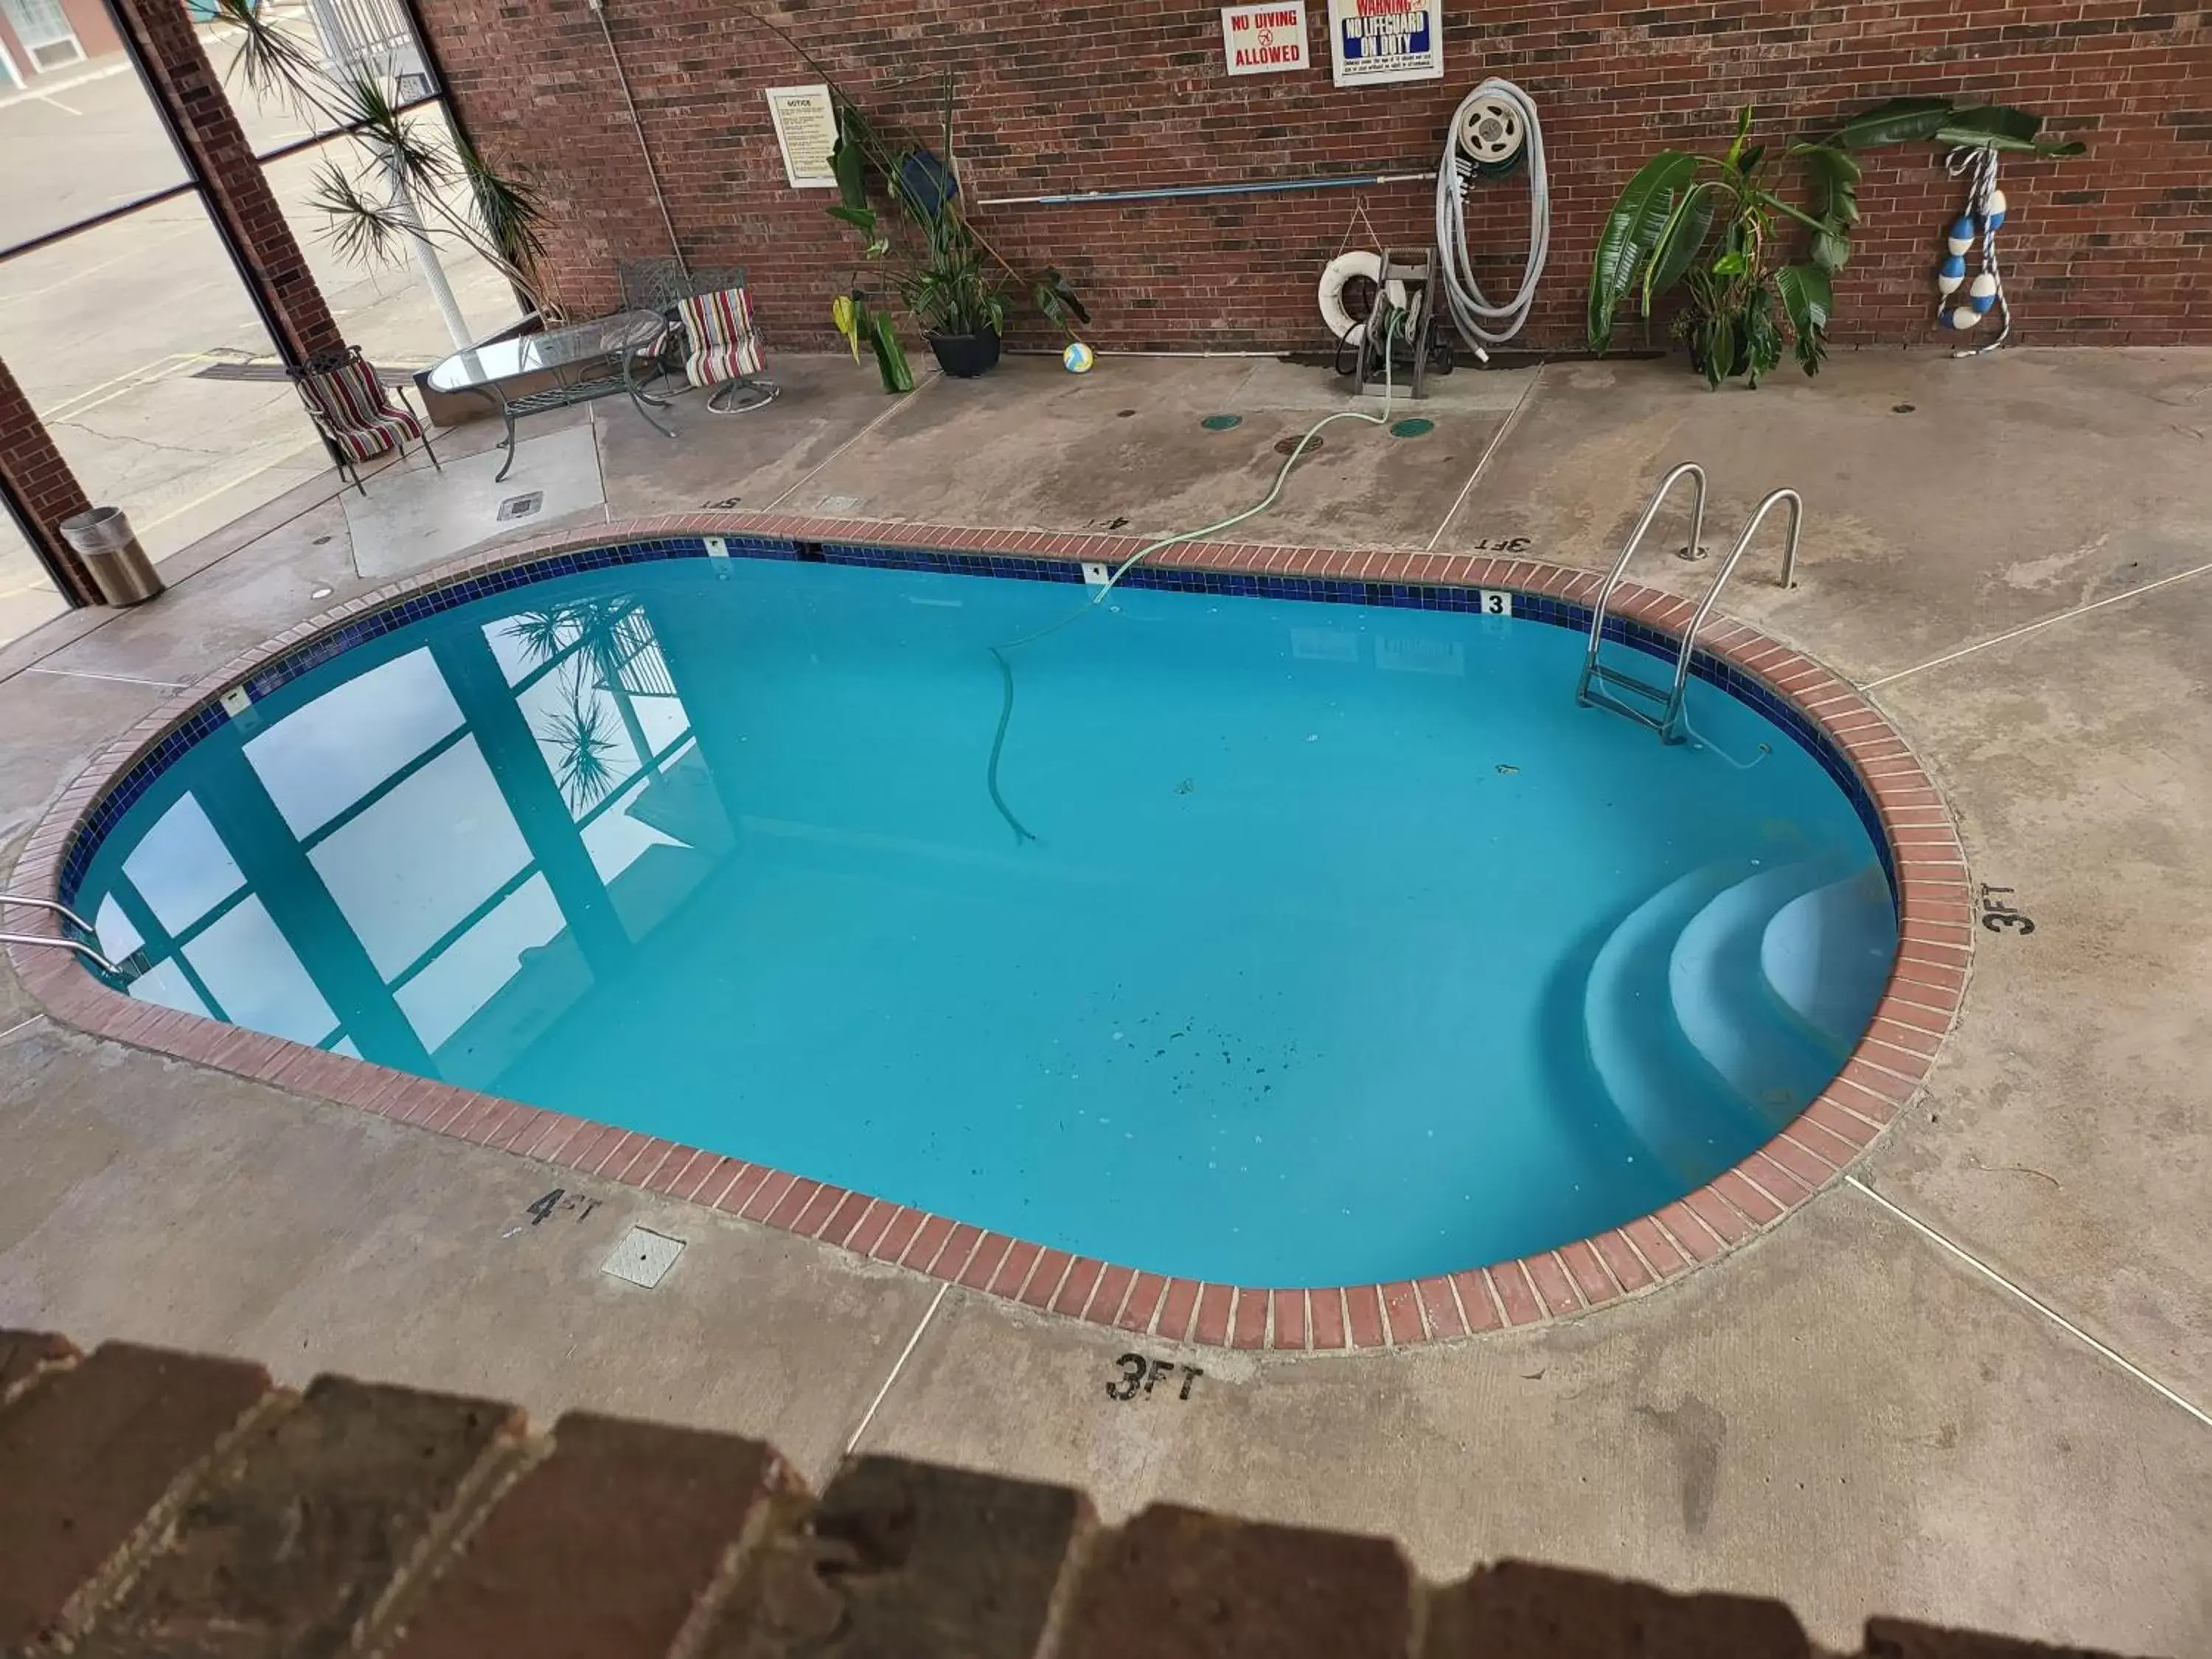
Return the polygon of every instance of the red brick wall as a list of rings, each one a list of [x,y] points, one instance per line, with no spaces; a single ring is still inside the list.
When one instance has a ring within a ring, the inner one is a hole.
[[[57,526],[63,519],[88,509],[89,501],[4,362],[0,362],[0,482],[26,516],[38,545],[54,568],[58,583],[75,603],[96,603],[99,596],[82,562],[61,538]]]
[[[978,198],[1331,172],[1397,171],[1433,165],[1449,111],[1486,73],[1516,79],[1535,96],[1546,125],[1556,210],[1553,263],[1527,342],[1552,349],[1579,344],[1586,276],[1598,226],[1621,183],[1654,148],[1718,138],[1738,103],[1756,102],[1768,138],[1814,132],[1866,102],[1910,92],[2018,103],[2090,143],[2086,159],[2006,164],[2012,217],[2000,241],[2021,341],[2140,345],[2212,341],[2212,26],[2162,0],[1870,0],[1813,7],[1759,0],[1629,7],[1601,0],[1505,0],[1447,11],[1445,81],[1359,93],[1331,89],[1321,0],[1308,0],[1314,70],[1229,80],[1214,4],[1013,8],[969,0],[855,0],[775,13],[878,116],[898,113],[926,130],[937,75],[958,76],[967,186]],[[774,345],[824,339],[828,298],[854,260],[852,240],[821,213],[827,193],[787,187],[761,90],[814,76],[730,0],[606,0],[684,250],[696,264],[746,264]],[[1011,256],[1061,265],[1093,303],[1092,339],[1109,347],[1290,346],[1325,343],[1312,299],[1319,267],[1341,244],[1353,204],[1349,191],[1146,207],[998,208],[975,216]],[[582,0],[422,0],[465,120],[495,156],[537,169],[557,222],[551,243],[572,307],[611,303],[617,254],[665,254],[667,245],[596,20]],[[1868,220],[1838,294],[1839,340],[1903,343],[1930,330],[1929,269],[1963,193],[1923,146],[1876,160],[1861,192]],[[1518,275],[1527,190],[1511,179],[1479,186],[1478,239],[1496,249],[1494,295]],[[1372,191],[1368,211],[1383,238],[1426,240],[1432,212],[1426,185]]]

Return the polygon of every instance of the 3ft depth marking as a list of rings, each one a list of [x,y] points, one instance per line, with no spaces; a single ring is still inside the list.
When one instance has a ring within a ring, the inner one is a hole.
[[[1179,1401],[1188,1401],[1194,1382],[1205,1374],[1199,1367],[1130,1352],[1122,1355],[1115,1363],[1122,1375],[1105,1386],[1109,1398],[1125,1402],[1141,1395],[1151,1396],[1158,1384],[1180,1370],[1182,1380],[1175,1397]]]

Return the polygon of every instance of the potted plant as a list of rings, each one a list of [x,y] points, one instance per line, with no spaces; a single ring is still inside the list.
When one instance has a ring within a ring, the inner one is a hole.
[[[2045,155],[2079,154],[2082,145],[2039,140],[2039,118],[2001,106],[1960,107],[1946,98],[1893,100],[1859,114],[1824,141],[1790,143],[1779,159],[1798,162],[1808,180],[1807,205],[1801,207],[1776,192],[1769,146],[1749,143],[1752,107],[1739,111],[1733,142],[1718,157],[1670,149],[1656,155],[1632,178],[1611,211],[1599,240],[1589,293],[1587,338],[1596,353],[1608,349],[1619,307],[1632,294],[1648,325],[1658,300],[1680,288],[1687,299],[1671,325],[1710,387],[1741,374],[1752,386],[1778,365],[1786,343],[1808,375],[1819,369],[1832,309],[1832,277],[1849,260],[1850,228],[1858,221],[1856,152],[1911,142],[2027,151]],[[1807,238],[1803,259],[1784,262],[1781,239],[1802,229]]]
[[[830,82],[839,131],[831,163],[841,198],[825,210],[863,236],[865,257],[890,269],[890,282],[947,374],[965,379],[983,374],[997,363],[1007,311],[1003,292],[1009,278],[1023,280],[1036,312],[1062,329],[1071,316],[1087,322],[1090,313],[1059,271],[1049,268],[1026,278],[975,230],[963,211],[953,146],[954,96],[951,76],[944,78],[939,150],[927,148],[901,132],[879,131],[833,81]],[[887,319],[871,308],[857,281],[832,309],[857,358],[863,338],[874,346],[887,389],[903,392],[912,385],[902,362],[889,365],[885,349],[897,349]],[[870,198],[871,179],[877,179],[901,213],[902,226],[887,228]]]
[[[943,75],[939,126],[931,145],[896,123],[871,121],[833,72],[784,29],[755,9],[747,15],[793,52],[830,91],[838,135],[830,157],[840,199],[825,210],[861,235],[865,258],[891,269],[890,284],[923,331],[947,374],[969,376],[985,372],[996,362],[1007,315],[1004,291],[1011,280],[1044,319],[1073,335],[1069,319],[1088,324],[1090,313],[1061,272],[1050,266],[1030,274],[1018,270],[971,223],[963,202],[954,144],[955,91],[951,73]],[[833,319],[859,361],[863,343],[872,349],[887,392],[910,391],[912,380],[890,319],[870,303],[858,275],[833,301]],[[901,212],[908,229],[896,236],[871,200],[871,185],[878,183]],[[910,234],[921,245],[901,246]]]
[[[1004,276],[986,268],[981,252],[963,221],[950,211],[942,211],[923,221],[924,250],[915,264],[894,277],[902,299],[924,333],[944,373],[957,378],[972,378],[990,370],[999,360],[1006,307],[1001,296]]]

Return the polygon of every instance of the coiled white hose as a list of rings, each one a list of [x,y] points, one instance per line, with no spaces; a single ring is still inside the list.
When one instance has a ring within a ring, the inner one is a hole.
[[[1494,77],[1483,81],[1462,101],[1450,123],[1437,174],[1436,238],[1447,306],[1455,326],[1468,345],[1486,360],[1486,347],[1501,344],[1518,334],[1528,320],[1548,257],[1551,228],[1548,179],[1540,121],[1533,102],[1523,90],[1510,81]],[[1473,105],[1489,98],[1513,105],[1526,131],[1526,164],[1531,201],[1529,246],[1520,285],[1506,304],[1493,306],[1481,291],[1474,277],[1466,232],[1464,198],[1476,167],[1460,149],[1459,135]]]

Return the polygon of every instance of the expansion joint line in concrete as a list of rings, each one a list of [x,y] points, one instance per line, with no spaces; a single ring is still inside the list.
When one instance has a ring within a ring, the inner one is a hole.
[[[911,392],[897,398],[837,448],[772,499],[763,510],[773,510],[871,434],[916,397],[939,376],[935,374],[927,374]]]
[[[1922,672],[1939,667],[1978,652],[2102,609],[2211,572],[2212,563],[2203,564],[2079,606],[1954,650],[1928,661],[1862,684],[1858,689],[1867,692]]]
[[[949,1282],[940,1285],[935,1295],[847,1443],[844,1455],[849,1457],[857,1447],[935,1316],[951,1286]]]
[[[1541,380],[1544,366],[1540,363],[1532,374],[1526,386],[1486,447],[1451,506],[1425,546],[1424,552],[1433,552],[1484,473],[1491,459],[1510,434]]]
[[[186,683],[160,680],[135,676],[76,669],[55,668],[33,665],[21,672],[52,677],[89,679],[173,690],[185,689]]]
[[[2212,1415],[2105,1343],[2072,1322],[2033,1294],[1868,1185],[1856,1175],[1845,1175],[1845,1183],[2023,1303],[2137,1381],[2142,1383],[2206,1426],[2212,1427]]]

